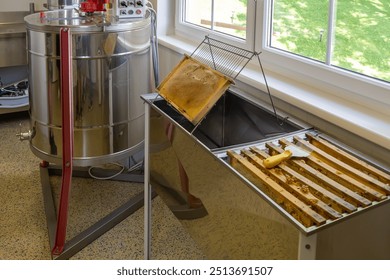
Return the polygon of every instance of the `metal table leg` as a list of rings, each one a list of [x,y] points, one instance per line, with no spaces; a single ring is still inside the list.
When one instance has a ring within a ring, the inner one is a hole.
[[[149,158],[150,160],[149,154],[150,132],[150,108],[149,104],[145,101],[145,133],[144,150],[145,148],[144,157],[144,258],[147,260],[151,258],[151,189],[150,181]]]
[[[312,260],[316,259],[317,238],[317,234],[313,234],[309,236],[306,236],[300,232],[299,235],[299,242],[298,259],[305,260]]]

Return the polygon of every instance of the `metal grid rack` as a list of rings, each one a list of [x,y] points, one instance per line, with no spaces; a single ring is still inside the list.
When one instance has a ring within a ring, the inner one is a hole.
[[[235,80],[237,77],[249,62],[257,53],[222,42],[211,38],[207,36],[204,39],[190,56],[227,76]]]
[[[263,66],[260,59],[260,53],[240,48],[224,42],[213,39],[206,35],[204,39],[190,56],[227,76],[235,80],[253,57],[256,56],[259,64],[266,88],[275,117],[280,126],[284,124],[285,119],[280,120],[275,107]]]

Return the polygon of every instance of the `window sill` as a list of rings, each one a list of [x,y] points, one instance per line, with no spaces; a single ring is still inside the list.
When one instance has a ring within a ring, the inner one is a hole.
[[[272,95],[290,104],[316,116],[385,148],[390,150],[390,126],[389,115],[380,112],[352,102],[333,95],[331,93],[307,86],[301,82],[289,79],[272,72],[266,73],[266,76]],[[173,36],[159,36],[159,43],[164,46],[179,53],[184,53],[191,54],[197,45],[188,40],[181,37],[172,35]],[[265,91],[265,87],[260,69],[258,65],[255,64],[247,66],[237,78],[240,81],[253,87]],[[302,121],[310,122],[307,119]]]

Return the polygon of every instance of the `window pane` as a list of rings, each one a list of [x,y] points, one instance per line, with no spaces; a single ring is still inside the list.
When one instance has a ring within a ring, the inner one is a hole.
[[[328,15],[328,1],[322,0],[273,0],[272,23],[270,38],[270,46],[317,60],[322,61],[326,60],[327,37]]]
[[[247,0],[185,0],[185,16],[184,21],[193,24],[227,34],[246,39],[247,2]]]
[[[211,28],[212,12],[212,0],[186,0],[185,3],[185,17],[184,21],[188,23],[194,24],[200,26],[210,29]]]
[[[246,39],[246,30],[247,8],[247,0],[214,0],[215,4],[214,12],[214,30]]]
[[[367,75],[385,80],[390,81],[390,19],[389,15],[390,9],[390,0],[377,0],[373,1],[361,0],[354,0],[352,1],[337,1],[337,8],[336,27],[334,51],[331,64],[347,69]]]

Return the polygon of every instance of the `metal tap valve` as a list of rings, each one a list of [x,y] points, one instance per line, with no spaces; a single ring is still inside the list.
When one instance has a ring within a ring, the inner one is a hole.
[[[32,138],[33,133],[30,129],[28,132],[21,132],[21,124],[19,124],[20,128],[19,134],[18,132],[16,135],[19,139],[21,141],[27,140],[31,140]]]

